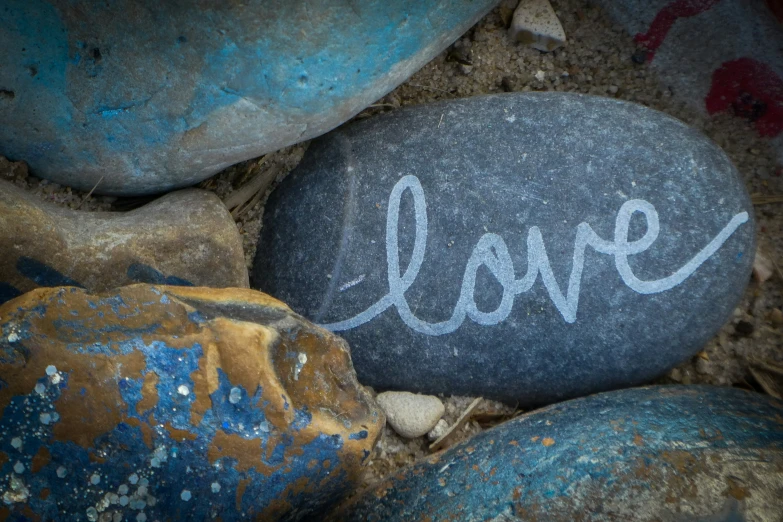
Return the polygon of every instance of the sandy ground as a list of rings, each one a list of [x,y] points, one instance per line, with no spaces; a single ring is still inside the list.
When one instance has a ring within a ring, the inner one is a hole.
[[[639,103],[669,114],[704,132],[729,154],[754,197],[760,251],[779,266],[783,225],[778,202],[761,204],[765,197],[783,194],[783,171],[766,139],[759,138],[747,121],[728,115],[706,117],[677,100],[671,87],[660,84],[654,69],[631,59],[637,50],[630,35],[610,22],[598,9],[581,0],[551,0],[568,36],[567,46],[546,54],[516,43],[509,38],[500,8],[492,12],[449,48],[402,85],[356,117],[364,118],[406,106],[437,100],[511,91],[567,91],[613,97]],[[773,276],[764,282],[752,280],[732,319],[698,355],[671,371],[660,383],[701,383],[747,387],[764,391],[749,370],[771,364],[783,365],[782,333],[783,303],[781,273],[773,265]],[[0,175],[39,195],[42,199],[85,211],[129,209],[146,201],[91,196],[29,176],[23,164],[12,164],[0,159]],[[304,143],[234,166],[199,185],[225,198],[255,176],[276,168],[278,181],[298,163],[308,144]],[[372,481],[429,453],[427,437],[406,442],[387,427],[370,463],[365,480]],[[233,212],[244,241],[247,266],[253,261],[267,190]],[[459,433],[462,439],[519,412],[500,404],[484,401],[476,411],[485,414],[470,421]],[[445,419],[451,424],[473,399],[447,396]]]

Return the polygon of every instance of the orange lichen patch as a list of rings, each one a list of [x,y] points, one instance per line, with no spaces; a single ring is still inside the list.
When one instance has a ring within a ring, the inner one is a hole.
[[[223,318],[217,318],[209,322],[217,345],[220,367],[234,386],[241,386],[250,394],[254,393],[257,387],[263,383],[269,385],[269,376],[267,368],[271,368],[270,349],[279,337],[277,332],[265,326]],[[210,394],[218,389],[217,371],[208,374],[209,390]]]
[[[640,434],[636,433],[634,436],[634,437],[633,441],[635,445],[640,446],[644,445],[644,440],[641,436]]]
[[[211,303],[218,304],[228,304],[255,305],[261,307],[270,307],[279,309],[288,312],[292,310],[284,303],[264,293],[249,289],[235,288],[220,289],[203,287],[191,287],[171,286],[161,285],[154,288],[171,296],[194,300],[200,300]]]
[[[286,490],[281,494],[279,498],[272,500],[269,504],[256,519],[260,521],[271,520],[278,520],[282,518],[287,514],[291,512],[293,506],[285,499],[290,488],[286,488]]]
[[[124,422],[130,426],[134,427],[138,427],[142,432],[142,438],[146,446],[151,449],[153,445],[153,433],[152,429],[149,424],[142,422],[138,419],[134,418],[127,418]]]
[[[261,461],[264,456],[261,441],[257,439],[246,439],[238,435],[226,433],[218,429],[207,451],[209,461],[213,464],[220,458],[229,457],[237,460],[236,470],[242,472],[255,468],[258,472],[269,476],[281,466],[267,466]],[[270,437],[268,452],[271,456],[275,445]]]
[[[239,481],[236,492],[235,502],[235,506],[237,511],[242,511],[242,501],[245,491],[251,479],[245,478]]]
[[[95,339],[71,338],[72,328],[57,328],[56,324],[84,323],[84,317],[93,318],[95,327],[107,324],[98,322],[97,310],[90,308],[86,294],[82,290],[66,289],[40,289],[29,293],[0,308],[0,315],[10,323],[26,321],[29,325],[26,329],[32,336],[18,342],[20,352],[24,357],[0,366],[0,371],[9,385],[0,391],[0,403],[8,403],[11,397],[30,393],[40,378],[46,377],[45,368],[53,363],[60,372],[67,375],[68,385],[61,390],[61,397],[54,403],[61,420],[52,429],[57,440],[73,442],[85,448],[91,447],[95,438],[112,429],[120,422],[123,416],[121,409],[122,401],[117,383],[122,378],[137,379],[146,365],[143,354],[135,352],[109,355],[102,353],[79,352],[67,345],[71,341],[76,346],[89,345]]]
[[[555,444],[555,440],[553,438],[547,437],[542,440],[542,445],[546,447],[549,447]]]
[[[509,445],[516,446],[518,447],[519,445],[518,441],[514,440],[513,440],[509,442]]]
[[[159,382],[159,377],[154,371],[148,371],[144,377],[141,393],[143,398],[136,404],[136,412],[141,415],[153,408],[158,404],[159,398],[157,390],[157,386]]]
[[[117,426],[125,416],[122,398],[119,391],[118,381],[124,378],[138,378],[145,363],[143,354],[138,352],[110,357],[102,354],[76,354],[56,346],[51,348],[42,346],[40,352],[30,360],[32,364],[41,366],[40,373],[44,373],[47,362],[57,361],[58,369],[68,373],[68,386],[61,391],[61,395],[55,404],[61,420],[52,428],[56,440],[73,442],[85,448],[91,448],[95,439]],[[29,366],[26,374],[32,378],[37,372],[30,372]]]
[[[539,436],[535,436],[530,439],[530,441],[535,443],[536,442],[541,438]]]
[[[278,429],[285,430],[293,419],[294,411],[290,406],[287,412],[284,405],[288,400],[286,391],[273,372],[270,356],[270,349],[276,342],[278,335],[274,330],[258,324],[222,318],[217,318],[209,322],[211,338],[202,344],[203,354],[199,361],[199,368],[189,375],[193,382],[195,399],[191,406],[191,424],[198,425],[202,417],[211,407],[211,396],[219,387],[219,378],[218,369],[222,370],[233,385],[242,386],[247,394],[253,394],[260,385],[263,391],[262,400],[269,403],[265,410],[267,420]]]
[[[186,430],[180,430],[173,427],[169,424],[166,424],[165,427],[169,433],[172,439],[176,441],[193,440],[197,439],[197,435]]]
[[[33,473],[37,473],[42,468],[51,461],[51,455],[49,451],[45,446],[41,446],[36,454],[32,460],[32,467],[31,469]]]

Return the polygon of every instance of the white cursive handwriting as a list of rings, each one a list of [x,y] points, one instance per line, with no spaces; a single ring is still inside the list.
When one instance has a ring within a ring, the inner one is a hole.
[[[678,285],[694,273],[697,268],[716,252],[740,225],[748,221],[748,212],[737,213],[714,239],[676,272],[662,279],[644,281],[636,277],[628,262],[628,257],[646,251],[657,238],[660,230],[657,212],[652,204],[642,199],[629,200],[620,207],[615,224],[614,241],[607,241],[598,236],[587,223],[580,223],[577,228],[571,274],[565,296],[555,279],[539,227],[530,227],[527,239],[527,273],[520,279],[516,279],[511,257],[503,239],[495,233],[486,233],[480,238],[471,255],[466,266],[459,298],[450,318],[446,321],[431,323],[417,318],[411,310],[404,294],[416,279],[424,259],[428,231],[426,201],[419,178],[408,174],[398,181],[390,194],[386,226],[386,248],[389,292],[366,310],[347,320],[321,325],[332,331],[343,331],[357,327],[371,320],[392,306],[396,307],[400,317],[407,326],[419,333],[430,335],[443,335],[456,331],[467,317],[480,325],[495,325],[506,319],[510,313],[516,296],[529,290],[539,275],[553,303],[568,324],[576,320],[586,246],[590,246],[597,252],[614,256],[616,268],[625,284],[639,294],[653,294],[668,290]],[[413,253],[404,274],[400,275],[398,243],[398,225],[401,199],[405,190],[410,190],[413,196],[416,223]],[[481,265],[486,266],[503,288],[501,302],[493,312],[480,311],[474,299],[476,276]],[[629,226],[634,212],[641,212],[646,220],[647,230],[642,238],[628,242]]]

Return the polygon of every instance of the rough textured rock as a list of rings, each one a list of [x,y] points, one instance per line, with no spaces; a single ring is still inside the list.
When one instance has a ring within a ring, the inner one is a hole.
[[[368,392],[357,383],[345,341],[301,319],[282,303],[252,290],[133,285],[108,294],[90,294],[76,288],[37,289],[0,307],[0,433],[1,518],[32,520],[99,520],[151,520],[309,520],[352,488],[382,428],[385,419]]]
[[[558,93],[492,95],[407,109],[342,128],[312,143],[301,164],[269,198],[251,284],[287,302],[294,310],[344,336],[352,346],[353,361],[361,382],[377,388],[488,397],[528,406],[649,381],[700,350],[730,315],[749,280],[755,250],[752,205],[731,161],[708,139],[674,119],[647,108],[610,99]]]
[[[196,10],[188,3],[148,0],[125,0],[91,5],[89,9],[65,0],[5,0],[0,17],[0,122],[0,155],[27,162],[37,176],[89,191],[102,178],[95,192],[122,195],[160,192],[193,184],[228,166],[321,134],[342,123],[398,85],[479,20],[498,0],[374,0],[361,2],[284,0],[268,0],[245,3],[215,2]]]
[[[574,400],[522,416],[483,433],[444,452],[420,462],[356,496],[333,520],[349,521],[486,520],[509,522],[543,520],[596,522],[610,520],[632,520],[636,522],[733,522],[778,520],[783,509],[783,402],[770,397],[730,388],[676,386],[626,390]]]
[[[212,193],[195,189],[184,190],[166,195],[138,209],[128,212],[79,212],[44,203],[34,196],[0,179],[0,259],[0,304],[36,287],[80,286],[92,291],[103,291],[134,282],[213,287],[248,287],[248,277],[241,240],[233,219],[220,200]]]
[[[398,434],[406,438],[415,438],[426,434],[433,429],[445,412],[445,407],[438,397],[409,393],[411,392],[383,392],[376,397],[377,402],[384,411],[387,421]]]
[[[563,45],[566,41],[566,36],[563,28],[549,0],[522,0],[515,11],[509,31],[512,38],[522,43],[544,52],[551,51]]]

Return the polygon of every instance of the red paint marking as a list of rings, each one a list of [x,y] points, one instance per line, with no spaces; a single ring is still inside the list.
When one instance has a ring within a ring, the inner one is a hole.
[[[635,36],[634,40],[646,48],[649,52],[646,60],[650,62],[653,58],[656,50],[661,46],[674,23],[679,18],[695,16],[708,10],[721,0],[676,0],[659,11],[645,34],[640,33]]]
[[[766,64],[746,57],[725,63],[713,73],[711,89],[705,100],[708,114],[730,110],[735,114],[752,121],[761,136],[774,137],[783,132],[783,80]]]

